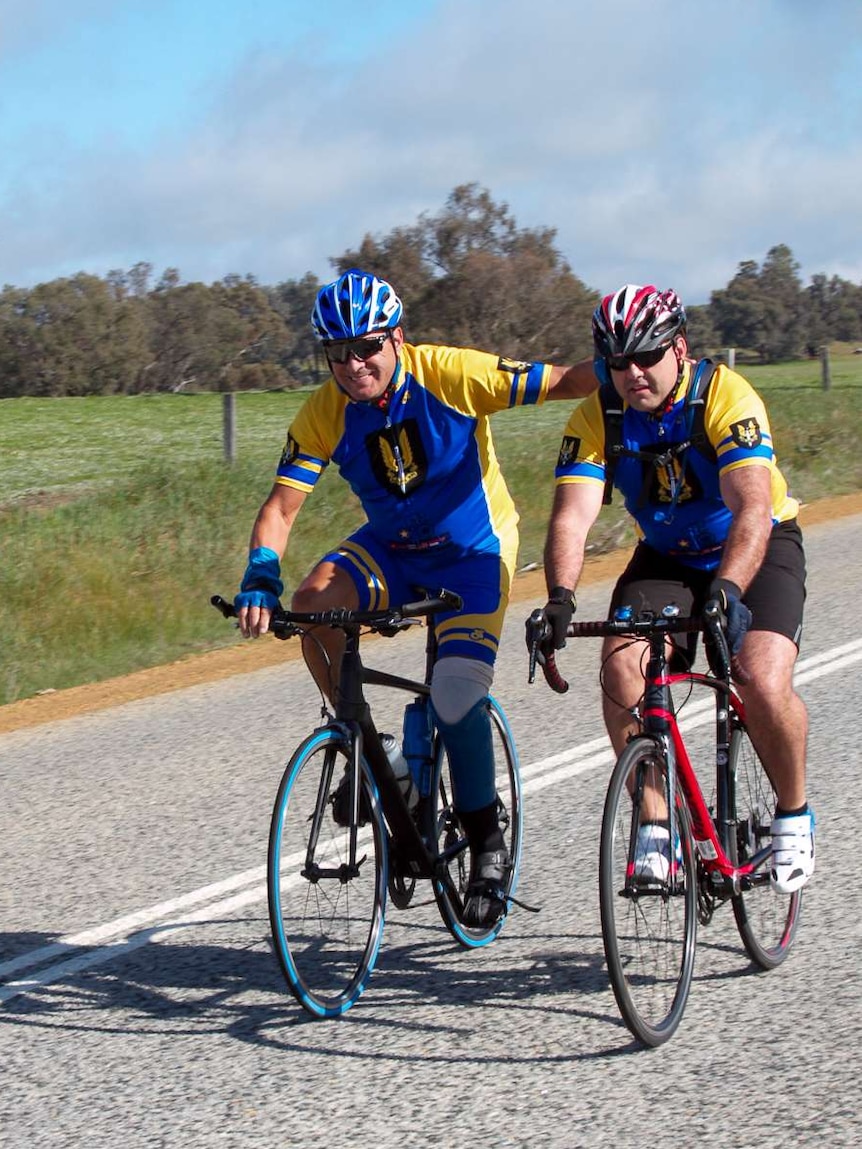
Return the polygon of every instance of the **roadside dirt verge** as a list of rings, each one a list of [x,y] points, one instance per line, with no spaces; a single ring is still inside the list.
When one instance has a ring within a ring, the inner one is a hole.
[[[299,643],[282,643],[272,640],[245,642],[238,638],[235,645],[101,682],[40,695],[0,707],[0,734],[32,726],[58,721],[150,696],[214,681],[264,668],[299,657]],[[809,504],[802,508],[799,519],[804,527],[848,515],[862,513],[862,491]],[[614,577],[622,570],[630,551],[622,550],[587,560],[582,581],[596,582]],[[519,574],[513,588],[512,603],[543,598],[544,580],[541,569]]]

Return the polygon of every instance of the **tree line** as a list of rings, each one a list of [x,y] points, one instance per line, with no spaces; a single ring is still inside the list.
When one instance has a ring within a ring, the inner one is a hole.
[[[182,282],[179,271],[171,267],[155,279],[153,266],[143,263],[99,277],[84,272],[25,289],[7,285],[0,293],[0,397],[290,388],[322,381],[327,367],[309,327],[309,316],[320,282],[311,274],[267,287],[251,276],[230,275],[212,284]],[[601,293],[584,285],[557,249],[555,228],[520,228],[507,208],[476,183],[455,187],[440,213],[421,215],[412,226],[398,227],[382,237],[365,236],[359,247],[331,260],[335,275],[356,265],[392,280],[404,303],[406,335],[411,342],[440,342],[487,349],[525,359],[568,363],[592,354],[590,318]],[[697,354],[728,347],[744,348],[765,363],[796,357],[834,340],[862,342],[862,287],[834,276],[815,275],[805,287],[791,249],[781,244],[771,249],[762,263],[743,261],[729,285],[712,293],[709,304],[688,308],[690,343]]]

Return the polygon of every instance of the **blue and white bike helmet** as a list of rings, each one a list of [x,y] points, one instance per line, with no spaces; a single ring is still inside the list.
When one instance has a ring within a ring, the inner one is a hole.
[[[350,269],[319,291],[311,316],[311,323],[317,337],[323,341],[350,339],[393,328],[400,324],[403,310],[401,301],[387,281],[358,269]]]

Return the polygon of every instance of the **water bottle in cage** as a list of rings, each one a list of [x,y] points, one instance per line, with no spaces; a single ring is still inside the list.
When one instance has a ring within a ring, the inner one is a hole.
[[[431,776],[433,764],[433,727],[430,702],[427,698],[419,698],[405,706],[403,729],[403,754],[409,766],[414,782],[423,796],[428,795],[431,789]]]
[[[410,767],[395,736],[387,733],[382,733],[380,737],[381,743],[394,773],[398,781],[403,795],[410,809],[414,808],[418,801],[419,794],[418,789],[414,782]]]

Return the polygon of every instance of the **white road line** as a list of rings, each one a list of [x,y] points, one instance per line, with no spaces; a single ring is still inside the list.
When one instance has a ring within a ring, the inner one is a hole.
[[[152,942],[218,916],[223,916],[266,898],[266,867],[258,866],[226,879],[81,932],[61,938],[58,942],[27,952],[0,964],[0,978],[63,958],[28,977],[0,985],[0,1005],[11,999],[131,952]],[[522,767],[524,793],[532,793],[613,762],[613,754],[604,735]],[[799,686],[862,661],[862,640],[856,640],[798,661],[794,682]],[[687,705],[680,724],[683,731],[696,728],[712,720],[712,700],[704,698]]]

